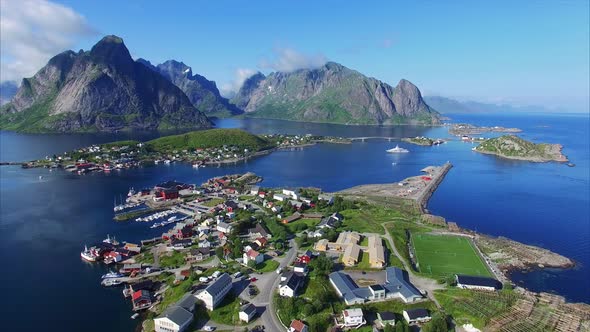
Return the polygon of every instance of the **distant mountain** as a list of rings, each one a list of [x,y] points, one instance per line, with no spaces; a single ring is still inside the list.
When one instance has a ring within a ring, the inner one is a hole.
[[[152,65],[149,61],[142,59],[136,61],[142,63],[151,69],[159,73],[182,90],[197,109],[209,116],[225,117],[241,113],[240,109],[229,103],[228,99],[222,97],[214,81],[210,81],[201,75],[195,74],[193,75],[191,67],[175,60],[169,60],[156,66]]]
[[[255,117],[317,122],[352,124],[439,124],[439,114],[425,103],[418,88],[407,80],[401,80],[395,88],[376,79],[372,78],[333,62],[329,62],[317,69],[303,69],[292,72],[274,72],[265,77],[262,73],[258,73],[246,80],[241,88],[231,102],[245,111],[247,115]]]
[[[514,112],[529,113],[554,112],[555,111],[541,106],[515,106],[503,104],[493,104],[470,101],[461,101],[439,96],[425,96],[424,98],[428,104],[441,113],[510,113]]]
[[[0,112],[0,128],[12,130],[35,132],[108,131],[129,129],[208,128],[212,126],[210,120],[193,106],[183,91],[162,76],[138,62],[133,61],[122,39],[116,36],[106,36],[88,51],[67,51],[55,56],[34,77],[24,79],[11,103],[4,106]]]
[[[8,81],[0,83],[0,106],[5,104],[9,102],[16,94],[18,87],[16,83],[11,81]]]

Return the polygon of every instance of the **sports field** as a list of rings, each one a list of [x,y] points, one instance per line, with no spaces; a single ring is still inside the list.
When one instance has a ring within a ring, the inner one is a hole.
[[[440,277],[459,274],[482,276],[491,276],[485,264],[477,253],[470,240],[466,238],[457,236],[417,234],[412,234],[412,240],[419,265],[420,272],[431,275],[434,277]]]

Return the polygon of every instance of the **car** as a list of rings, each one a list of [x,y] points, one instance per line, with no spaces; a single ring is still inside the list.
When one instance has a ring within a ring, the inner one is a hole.
[[[209,326],[207,325],[203,327],[203,330],[206,331],[215,331],[216,327],[212,326]]]
[[[256,282],[258,279],[254,277],[252,279],[251,277],[249,281],[252,282]]]

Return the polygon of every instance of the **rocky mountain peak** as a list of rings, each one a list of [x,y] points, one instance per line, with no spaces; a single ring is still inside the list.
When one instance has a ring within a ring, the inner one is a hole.
[[[123,41],[123,39],[117,36],[110,35],[103,38],[93,46],[89,53],[93,60],[112,65],[123,65],[132,66],[133,60],[129,52]]]

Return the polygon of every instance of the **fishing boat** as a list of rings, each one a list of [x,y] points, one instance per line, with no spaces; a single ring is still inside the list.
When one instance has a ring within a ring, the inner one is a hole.
[[[94,262],[96,261],[96,257],[92,251],[87,248],[87,246],[85,246],[84,251],[83,250],[80,254],[83,259],[90,262]]]
[[[106,286],[114,286],[122,284],[123,281],[119,279],[109,278],[101,281],[101,285]]]
[[[402,148],[400,148],[397,144],[396,147],[395,147],[391,149],[386,150],[386,152],[391,153],[408,153],[409,151],[409,150]]]
[[[120,278],[125,276],[123,274],[112,271],[110,271],[110,272],[103,275],[102,276],[101,278],[103,279],[116,278]]]
[[[135,318],[139,317],[139,313],[134,313],[131,317],[131,319],[137,319]]]
[[[110,235],[107,234],[107,238],[103,240],[103,244],[104,243],[110,244],[115,246],[120,244],[119,243],[114,237],[111,240]]]

